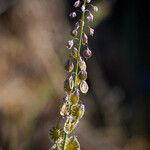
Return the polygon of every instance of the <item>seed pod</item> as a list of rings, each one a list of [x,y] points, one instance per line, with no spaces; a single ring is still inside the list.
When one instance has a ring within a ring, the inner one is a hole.
[[[82,81],[80,84],[80,89],[82,93],[86,94],[87,93],[89,88],[87,82],[86,81]]]
[[[93,6],[92,4],[92,8],[94,12],[97,12],[98,11],[98,7],[97,6]]]
[[[72,18],[75,18],[77,16],[76,12],[73,12],[68,15]]]
[[[92,0],[87,0],[87,3],[90,3],[91,1]]]
[[[83,32],[82,41],[83,45],[89,44],[88,43],[88,38],[86,34],[84,33]]]
[[[94,29],[90,27],[89,26],[88,31],[89,35],[93,36],[94,34]]]
[[[69,134],[74,130],[78,123],[78,120],[74,120],[72,117],[68,117],[65,123],[64,128],[65,133]]]
[[[65,70],[69,72],[72,72],[73,68],[74,70],[74,65],[71,59],[67,59],[67,60],[65,64]]]
[[[88,59],[89,58],[92,56],[92,52],[88,47],[87,49],[83,51],[83,54],[84,58]]]
[[[77,88],[71,95],[70,100],[72,105],[76,105],[78,103],[79,99],[79,90]]]
[[[79,120],[83,117],[85,110],[85,106],[82,104],[78,104],[77,106],[73,106],[71,110],[71,114],[75,119]]]
[[[71,52],[72,57],[76,59],[78,55],[78,51],[76,47],[74,47]]]
[[[73,77],[71,76],[67,78],[64,83],[64,88],[67,93],[69,93],[73,90],[74,86],[74,84]]]
[[[50,137],[53,141],[57,141],[61,136],[62,138],[62,130],[59,126],[58,124],[55,128],[54,126],[50,131],[49,129],[49,135]]]
[[[65,102],[62,106],[60,110],[60,115],[64,117],[65,116],[69,115],[69,106],[68,102]]]
[[[69,49],[71,49],[73,47],[74,43],[74,41],[73,40],[69,40],[67,43],[66,47]]]
[[[78,78],[81,80],[86,80],[87,78],[87,74],[86,70],[81,70],[78,74]]]
[[[81,70],[86,70],[86,64],[84,60],[83,61],[81,57],[79,57],[78,60],[79,66]]]
[[[76,137],[74,136],[72,136],[68,139],[67,140],[65,146],[65,150],[80,150],[80,145]]]
[[[86,19],[88,22],[92,22],[94,18],[91,12],[89,12],[86,17]]]
[[[75,37],[78,35],[78,32],[75,28],[74,30],[72,30],[71,34],[74,38]]]
[[[79,7],[81,2],[79,1],[81,0],[77,0],[74,4],[74,7],[77,7],[75,8]]]

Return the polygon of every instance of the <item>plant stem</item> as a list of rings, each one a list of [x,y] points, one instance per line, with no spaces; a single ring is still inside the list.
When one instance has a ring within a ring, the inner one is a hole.
[[[75,83],[74,87],[78,86],[77,85],[77,81],[78,71],[79,66],[78,62],[78,58],[80,55],[81,48],[82,42],[82,38],[84,26],[85,15],[85,11],[82,11],[82,15],[81,19],[82,23],[80,29],[79,40],[78,53],[76,61],[75,70],[75,74],[74,85]],[[65,150],[65,145],[67,137],[68,136],[67,133],[65,133],[64,138],[63,146],[63,150]],[[82,5],[86,6],[86,0],[84,0],[84,4]],[[70,106],[70,110],[71,108],[73,106]],[[71,113],[71,110],[70,111]]]
[[[79,40],[78,53],[76,64],[75,69],[75,88],[77,85],[77,80],[78,70],[79,66],[78,68],[79,65],[78,62],[78,58],[80,55],[81,48],[82,42],[82,38],[84,26],[85,15],[85,11],[83,11],[81,19],[82,22],[80,30]],[[83,3],[84,7],[86,4],[86,0],[84,0],[84,5]]]

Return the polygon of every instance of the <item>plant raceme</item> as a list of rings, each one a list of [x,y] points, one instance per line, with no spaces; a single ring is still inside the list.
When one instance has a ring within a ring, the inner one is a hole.
[[[79,0],[75,1],[74,6],[77,10],[77,11],[72,12],[68,15],[72,18],[76,18],[78,15],[78,11],[79,13],[79,17],[80,19],[76,22],[72,31],[71,32],[72,39],[67,42],[66,48],[68,49],[69,53],[69,58],[66,60],[65,65],[65,69],[67,73],[66,80],[65,78],[64,84],[65,96],[63,99],[63,104],[60,110],[60,114],[64,120],[64,126],[62,127],[58,124],[49,131],[49,135],[52,140],[53,140],[54,144],[51,148],[51,149],[56,150],[80,150],[80,145],[78,141],[76,136],[72,136],[71,134],[78,124],[80,120],[83,116],[85,111],[85,107],[82,103],[79,97],[81,92],[82,93],[86,94],[87,93],[89,88],[87,83],[86,80],[87,78],[86,63],[85,61],[89,59],[92,55],[92,51],[89,49],[88,44],[88,35],[93,37],[94,33],[94,29],[86,25],[88,24],[88,23],[93,21],[94,18],[92,13],[90,10],[94,11],[92,12],[97,12],[98,10],[97,6],[92,5],[91,2],[93,0]]]

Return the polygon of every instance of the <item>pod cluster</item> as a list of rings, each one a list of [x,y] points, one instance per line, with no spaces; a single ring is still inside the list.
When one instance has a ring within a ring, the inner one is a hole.
[[[88,23],[93,21],[94,18],[92,12],[97,12],[98,10],[97,6],[92,5],[91,2],[93,0],[76,0],[74,4],[76,11],[70,13],[69,16],[72,18],[76,18],[76,17],[80,18],[75,24],[71,32],[71,34],[72,38],[67,42],[66,47],[69,54],[68,58],[65,63],[64,67],[66,71],[66,78],[64,82],[65,97],[63,98],[63,102],[62,106],[60,110],[60,114],[64,120],[64,125],[61,129],[58,124],[57,126],[50,130],[50,137],[54,142],[52,149],[57,150],[80,150],[80,145],[78,141],[76,136],[70,136],[70,135],[76,127],[83,116],[85,111],[85,106],[80,99],[80,93],[84,93],[85,94],[87,93],[89,88],[87,82],[86,83],[87,75],[87,71],[86,60],[88,60],[92,55],[92,51],[89,49],[88,44],[88,36],[93,36],[94,34],[94,29],[89,26],[88,27]]]

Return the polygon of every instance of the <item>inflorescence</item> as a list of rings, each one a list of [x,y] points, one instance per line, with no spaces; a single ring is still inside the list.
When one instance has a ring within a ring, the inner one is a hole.
[[[80,19],[76,22],[72,31],[71,32],[72,39],[68,41],[66,46],[69,51],[69,58],[66,60],[65,65],[65,69],[67,73],[67,76],[64,82],[65,97],[63,99],[63,104],[60,110],[60,114],[65,121],[64,123],[64,127],[62,129],[59,124],[58,124],[49,131],[50,138],[53,140],[54,144],[51,149],[58,150],[80,150],[80,145],[78,141],[76,136],[69,136],[76,127],[83,116],[85,111],[85,106],[81,101],[79,98],[80,94],[80,92],[85,94],[87,93],[89,88],[87,83],[86,80],[87,78],[86,63],[85,61],[89,59],[92,55],[92,51],[89,49],[88,44],[88,37],[87,35],[93,36],[94,34],[94,29],[86,25],[88,24],[88,23],[93,21],[94,17],[90,10],[96,12],[98,11],[98,7],[91,4],[91,0],[76,0],[75,4],[74,2],[74,7],[78,10],[71,13],[68,15],[72,18],[76,18],[79,12],[79,17]],[[81,55],[81,51],[82,49],[82,53]]]

